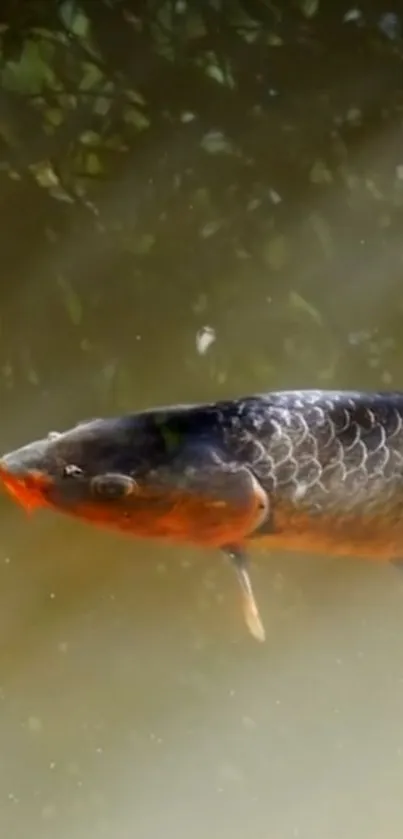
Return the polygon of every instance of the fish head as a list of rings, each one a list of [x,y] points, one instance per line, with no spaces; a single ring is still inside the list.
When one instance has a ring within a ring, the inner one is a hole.
[[[52,432],[45,438],[34,441],[5,455],[0,458],[0,478],[9,494],[29,512],[40,507],[53,507],[60,511],[83,518],[116,520],[121,512],[123,516],[133,503],[134,497],[141,494],[136,478],[147,474],[150,469],[150,458],[155,461],[156,452],[144,424],[111,418],[84,422],[65,432]]]
[[[49,507],[92,523],[120,529],[138,536],[218,546],[234,541],[239,542],[260,523],[267,507],[267,500],[256,480],[247,469],[225,463],[211,436],[205,434],[201,445],[199,426],[196,433],[187,425],[182,413],[174,413],[171,417],[161,413],[146,412],[128,417],[93,420],[62,433],[52,433],[43,439],[35,441],[0,458],[0,479],[13,498],[29,511],[42,507]]]

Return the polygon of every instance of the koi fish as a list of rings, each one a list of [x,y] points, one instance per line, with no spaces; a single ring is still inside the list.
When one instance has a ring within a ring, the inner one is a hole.
[[[265,633],[248,570],[249,547],[360,556],[397,563],[403,555],[403,392],[372,393],[306,390],[276,392],[211,403],[165,407],[123,416],[88,421],[62,433],[53,432],[0,458],[0,476],[8,492],[27,510],[45,506],[97,525],[118,529],[136,537],[197,545],[220,551],[230,559],[238,577],[246,623],[254,638],[263,641]]]

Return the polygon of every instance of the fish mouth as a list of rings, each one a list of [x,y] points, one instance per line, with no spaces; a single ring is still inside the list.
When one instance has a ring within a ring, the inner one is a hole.
[[[46,505],[45,489],[50,482],[41,468],[44,459],[45,445],[44,441],[39,441],[4,455],[0,460],[0,479],[9,495],[23,507],[28,513],[39,507]]]
[[[43,491],[47,483],[43,476],[39,473],[36,474],[32,473],[24,477],[17,477],[7,471],[0,462],[0,478],[9,495],[23,507],[27,513],[31,513],[36,509],[47,505],[43,495]]]

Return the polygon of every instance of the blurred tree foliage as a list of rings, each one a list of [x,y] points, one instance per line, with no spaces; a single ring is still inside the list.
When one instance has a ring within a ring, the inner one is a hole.
[[[403,228],[402,82],[402,19],[399,3],[372,0],[357,7],[343,0],[83,0],[2,0],[0,7],[0,198],[3,223],[0,238],[3,259],[21,267],[48,242],[59,242],[72,227],[92,238],[99,251],[115,249],[116,271],[127,259],[141,267],[141,279],[159,277],[162,264],[175,265],[178,285],[196,282],[201,271],[208,289],[213,248],[215,275],[248,277],[252,260],[255,270],[268,271],[277,281],[273,292],[287,301],[292,321],[308,319],[312,326],[323,327],[320,303],[309,304],[311,287],[325,270],[328,275],[323,306],[329,296],[329,284],[345,282],[334,254],[338,237],[343,236],[345,253],[363,236],[368,242],[373,234],[386,242]],[[376,165],[358,152],[376,142],[380,129],[392,138]],[[80,321],[80,305],[65,280],[61,280],[73,323]],[[304,273],[304,253],[310,251],[309,270]],[[300,274],[298,293],[289,278]],[[398,271],[402,261],[399,253],[392,269]]]
[[[365,12],[338,1],[300,0],[279,3],[262,0],[90,0],[23,0],[3,0],[0,10],[1,62],[1,194],[10,194],[4,182],[11,179],[23,189],[43,191],[55,225],[64,221],[70,205],[79,203],[98,227],[109,221],[110,183],[123,179],[131,200],[113,208],[114,224],[138,253],[148,253],[158,235],[161,247],[168,219],[166,247],[169,251],[173,216],[187,229],[185,248],[219,233],[222,243],[245,251],[270,227],[281,226],[281,204],[288,200],[307,202],[307,188],[324,191],[337,180],[348,204],[357,199],[357,174],[354,164],[354,146],[378,124],[378,118],[400,120],[403,98],[399,79],[402,57],[400,21],[389,3],[371,2]],[[396,160],[389,158],[386,171],[376,173],[377,180],[370,183],[363,178],[360,188],[378,202],[400,159],[400,148]],[[262,256],[279,271],[288,257],[281,237],[269,243]],[[326,248],[326,234],[318,229],[314,232]],[[400,207],[401,191],[397,188],[394,202]],[[357,80],[357,52],[360,66]]]

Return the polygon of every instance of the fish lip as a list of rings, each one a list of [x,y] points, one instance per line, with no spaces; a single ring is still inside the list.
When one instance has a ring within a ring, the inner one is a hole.
[[[24,508],[26,512],[30,513],[39,507],[47,505],[42,492],[48,482],[45,475],[37,470],[29,470],[15,474],[7,468],[5,464],[7,460],[7,456],[0,460],[0,479],[9,495]]]
[[[9,495],[23,507],[28,513],[34,511],[32,510],[40,504],[37,500],[34,501],[32,497],[30,498],[28,493],[25,489],[22,481],[5,474],[0,467],[0,475],[4,486]]]

